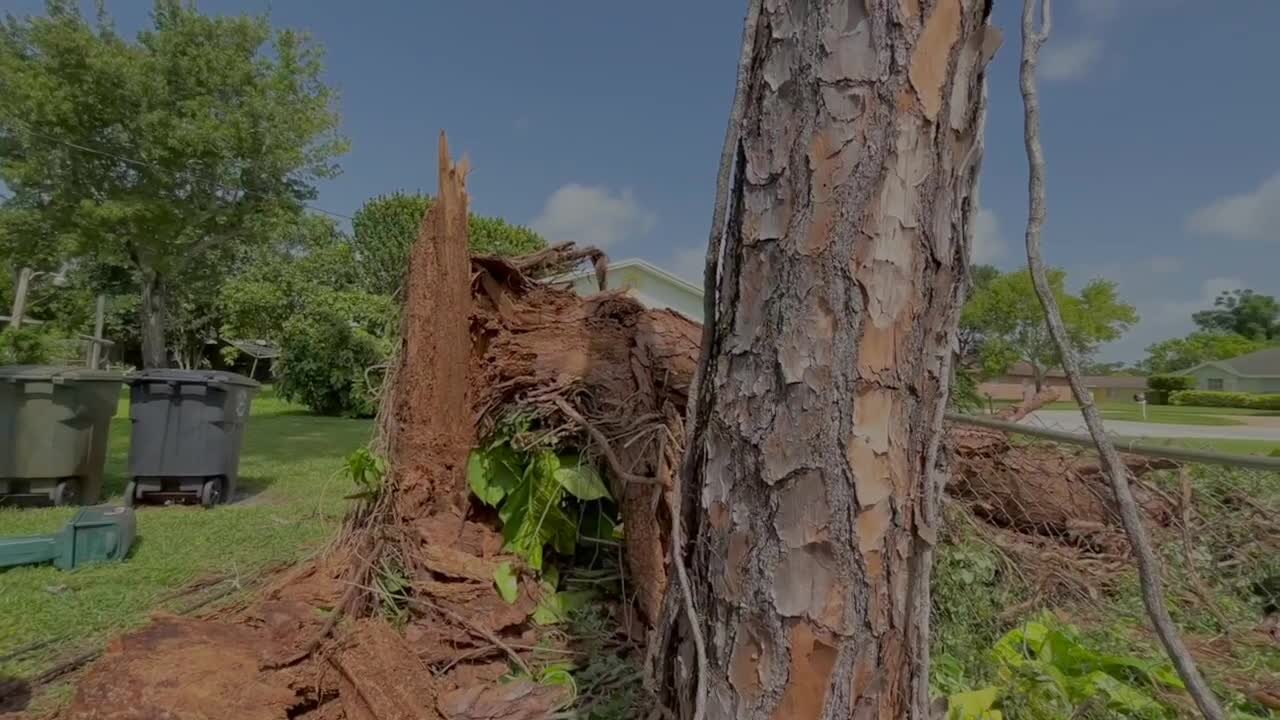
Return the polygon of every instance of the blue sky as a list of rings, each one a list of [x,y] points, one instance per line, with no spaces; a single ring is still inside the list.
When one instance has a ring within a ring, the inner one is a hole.
[[[499,2],[403,0],[201,0],[200,8],[209,13],[270,12],[275,24],[309,30],[327,49],[327,81],[339,89],[344,132],[353,144],[340,177],[323,185],[316,205],[348,215],[370,196],[398,189],[434,191],[434,134],[445,128],[455,151],[469,155],[474,210],[536,227],[550,238],[599,243],[615,258],[639,256],[696,278],[707,233],[715,169],[730,99],[744,2],[740,0]],[[1280,63],[1280,1],[1234,0],[1208,6],[1189,0],[1057,0],[1053,36],[1042,59],[1043,134],[1048,160],[1049,217],[1045,253],[1078,284],[1092,277],[1112,278],[1144,318],[1139,326],[1103,352],[1107,359],[1137,360],[1148,343],[1188,331],[1190,312],[1209,304],[1218,291],[1242,286],[1280,295],[1280,98],[1274,74]],[[1006,39],[991,68],[978,258],[1009,269],[1020,264],[1027,182],[1017,81],[1019,0],[996,0],[995,18]],[[145,21],[149,1],[107,0],[121,30],[132,31]],[[21,13],[40,10],[40,0],[0,0],[0,9]]]

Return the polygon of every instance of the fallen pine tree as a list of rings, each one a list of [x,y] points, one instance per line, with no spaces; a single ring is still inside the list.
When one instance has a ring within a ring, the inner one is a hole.
[[[465,168],[451,163],[441,137],[438,198],[423,220],[407,274],[401,344],[383,392],[378,437],[361,478],[365,496],[328,552],[284,577],[238,614],[205,620],[166,618],[114,642],[79,684],[68,717],[130,717],[134,708],[161,708],[183,718],[546,718],[571,700],[570,686],[550,682],[532,660],[541,652],[573,654],[568,639],[535,619],[559,591],[542,556],[548,550],[572,557],[583,525],[575,522],[566,541],[564,507],[575,499],[606,497],[589,483],[599,469],[623,529],[623,591],[611,614],[632,652],[637,652],[662,603],[668,575],[671,507],[684,435],[682,420],[697,357],[698,325],[674,312],[647,309],[620,291],[581,296],[543,280],[587,259],[605,287],[605,257],[595,249],[560,246],[516,260],[467,256]],[[986,522],[1037,543],[1085,544],[1091,552],[1123,553],[1117,523],[1096,467],[1055,447],[1038,447],[1032,457],[999,432],[952,428],[949,436],[952,494]],[[1144,502],[1153,523],[1166,522],[1170,511],[1154,496]]]

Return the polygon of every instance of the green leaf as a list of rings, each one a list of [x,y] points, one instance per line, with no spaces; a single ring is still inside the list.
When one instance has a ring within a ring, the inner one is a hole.
[[[472,492],[481,502],[491,506],[497,506],[504,494],[499,488],[495,494],[495,489],[490,487],[490,463],[487,453],[476,450],[472,450],[469,455],[467,465],[467,479]]]
[[[1095,671],[1084,678],[1092,687],[1096,693],[1100,692],[1108,698],[1108,706],[1121,711],[1128,717],[1161,717],[1163,713],[1162,706],[1151,697],[1101,671]]]
[[[485,450],[472,450],[469,456],[467,467],[467,478],[472,491],[478,499],[490,506],[497,507],[506,496],[517,487],[520,481],[519,469],[520,461],[516,453],[507,446],[501,446]]]
[[[539,684],[551,686],[564,686],[570,688],[569,701],[576,699],[578,692],[576,682],[571,673],[573,666],[568,663],[553,663],[542,670],[538,680]]]
[[[591,591],[563,591],[552,593],[545,593],[541,599],[532,616],[533,621],[539,625],[550,625],[557,624],[567,621],[572,612],[586,607],[595,597],[595,593]]]
[[[993,709],[999,698],[1000,692],[999,688],[993,686],[971,691],[956,693],[948,696],[948,720],[1002,720],[1002,713],[998,710]]]
[[[495,570],[494,576],[495,584],[499,594],[506,603],[510,604],[514,604],[518,597],[518,579],[509,562],[504,562],[499,564]]]
[[[537,454],[526,469],[523,480],[509,496],[498,512],[503,522],[503,533],[507,549],[528,561],[531,567],[539,571],[542,567],[543,545],[550,543],[556,551],[568,555],[576,549],[577,527],[559,506],[564,491],[553,475],[560,465],[554,453],[546,451]]]
[[[567,492],[580,500],[587,501],[610,498],[609,492],[597,471],[591,465],[581,462],[579,457],[575,455],[567,455],[559,458],[559,468],[554,472],[554,477]]]

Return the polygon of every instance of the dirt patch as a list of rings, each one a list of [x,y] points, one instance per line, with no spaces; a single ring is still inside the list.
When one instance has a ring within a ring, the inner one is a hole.
[[[263,672],[258,668],[265,654],[274,651],[273,645],[254,629],[241,625],[163,616],[140,630],[122,636],[110,643],[102,660],[95,664],[80,682],[66,716],[76,720],[148,720],[160,717],[188,720],[217,720],[234,717],[246,720],[277,720],[314,699],[315,689],[307,686],[295,671]]]

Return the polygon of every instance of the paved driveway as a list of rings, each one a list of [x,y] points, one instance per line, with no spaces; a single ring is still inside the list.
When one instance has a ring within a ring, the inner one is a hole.
[[[1108,433],[1128,437],[1195,438],[1256,440],[1280,442],[1280,427],[1248,426],[1213,426],[1164,424],[1111,420],[1103,420]],[[1021,422],[1067,432],[1082,433],[1087,432],[1082,417],[1078,411],[1041,410],[1030,415]]]

